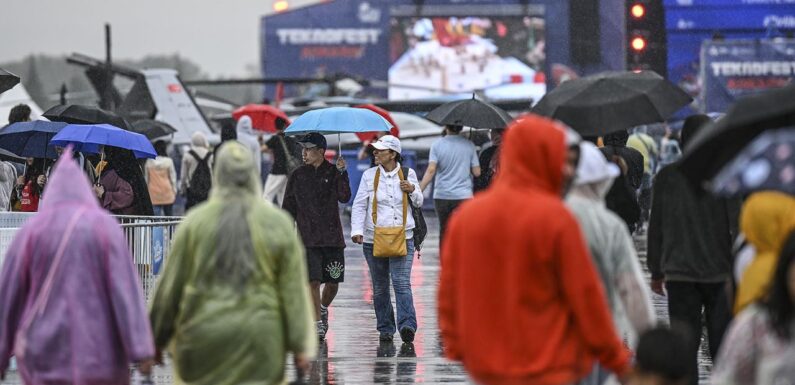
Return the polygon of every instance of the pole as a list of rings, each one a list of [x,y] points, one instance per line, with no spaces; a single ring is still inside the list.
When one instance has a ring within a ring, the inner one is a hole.
[[[111,51],[112,47],[111,30],[111,25],[107,22],[105,25],[105,39],[106,59],[105,90],[103,100],[103,108],[112,111],[115,109],[112,90],[113,85],[112,56]]]
[[[61,88],[60,91],[60,104],[63,105],[67,104],[66,93],[67,95],[67,87],[65,83],[63,83]]]

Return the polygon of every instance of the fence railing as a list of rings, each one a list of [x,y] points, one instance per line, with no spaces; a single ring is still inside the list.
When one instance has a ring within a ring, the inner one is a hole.
[[[168,253],[177,225],[181,222],[182,217],[115,216],[119,222],[122,228],[142,285],[143,292],[147,301],[151,299],[155,288],[156,278],[163,268],[165,257]],[[33,217],[35,213],[0,212],[0,266],[2,266],[6,253],[17,232],[27,220]]]

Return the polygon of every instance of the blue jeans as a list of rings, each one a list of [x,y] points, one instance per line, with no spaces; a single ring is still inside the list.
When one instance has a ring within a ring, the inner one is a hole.
[[[172,216],[173,214],[173,205],[153,205],[153,212],[155,216]]]
[[[373,257],[373,244],[367,242],[363,246],[363,252],[369,267],[373,290],[373,299],[377,322],[377,330],[382,334],[394,335],[397,330],[408,328],[417,331],[417,324],[410,279],[414,253],[414,240],[407,240],[408,256],[387,258],[379,257]],[[397,310],[397,329],[390,293],[390,275],[395,294]]]

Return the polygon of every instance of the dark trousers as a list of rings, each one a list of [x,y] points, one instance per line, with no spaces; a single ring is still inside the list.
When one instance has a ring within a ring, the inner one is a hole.
[[[434,202],[436,212],[438,217],[440,229],[439,237],[440,239],[439,244],[441,249],[443,243],[443,239],[446,229],[446,225],[450,217],[460,204],[466,201],[464,200],[449,200],[435,199]]]
[[[665,283],[668,297],[668,308],[672,327],[684,327],[688,331],[690,338],[690,357],[692,378],[691,385],[698,385],[698,371],[697,354],[700,346],[703,327],[702,320],[702,307],[706,320],[706,325],[710,355],[715,360],[725,332],[732,318],[730,306],[727,296],[725,283],[702,283],[675,281]]]

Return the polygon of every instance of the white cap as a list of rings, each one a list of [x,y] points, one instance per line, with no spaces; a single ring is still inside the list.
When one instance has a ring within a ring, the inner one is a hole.
[[[577,170],[577,175],[575,181],[575,185],[582,185],[600,182],[610,179],[614,179],[620,175],[620,168],[612,162],[608,162],[603,154],[593,143],[585,141],[580,143],[580,158]]]
[[[371,144],[372,147],[379,150],[390,150],[394,151],[399,154],[401,153],[401,145],[400,141],[397,137],[390,135],[385,135],[375,142]]]

